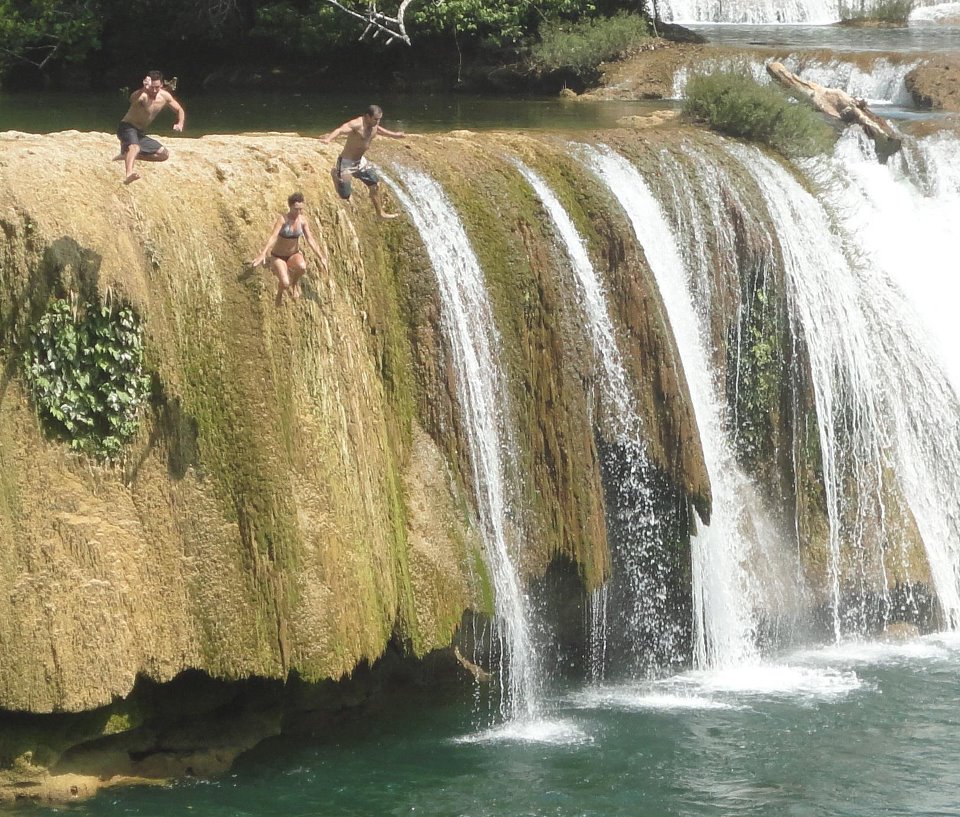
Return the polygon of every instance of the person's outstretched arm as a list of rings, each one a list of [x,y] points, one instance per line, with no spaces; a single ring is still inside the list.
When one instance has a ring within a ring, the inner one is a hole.
[[[265,263],[267,256],[275,244],[284,221],[283,216],[278,216],[273,229],[264,248],[259,255],[249,262],[251,266],[255,267]]]
[[[401,139],[406,138],[406,134],[402,131],[391,131],[385,128],[381,125],[382,126],[378,126],[378,134],[386,136],[390,138]]]

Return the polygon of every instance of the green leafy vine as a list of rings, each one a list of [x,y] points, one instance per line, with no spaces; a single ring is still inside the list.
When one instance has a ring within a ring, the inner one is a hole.
[[[70,299],[54,300],[32,330],[22,359],[24,375],[42,419],[51,432],[67,438],[72,449],[103,459],[117,459],[140,425],[139,410],[148,397],[150,378],[144,373],[142,328],[139,319],[129,306],[117,306],[110,303],[79,305],[74,294]]]

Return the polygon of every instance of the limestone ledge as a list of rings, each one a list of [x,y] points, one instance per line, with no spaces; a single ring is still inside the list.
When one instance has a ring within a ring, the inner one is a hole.
[[[407,220],[378,224],[362,188],[348,204],[337,199],[328,175],[338,148],[288,134],[161,138],[171,151],[170,162],[140,165],[142,180],[124,187],[112,135],[69,131],[50,135],[0,133],[0,322],[7,365],[0,410],[0,709],[38,713],[89,711],[129,695],[139,675],[162,683],[195,668],[218,678],[338,678],[377,658],[394,637],[418,656],[449,644],[466,609],[489,610],[491,602],[474,515],[472,480],[442,333],[436,285],[419,238]],[[561,194],[573,203],[582,191],[591,204],[576,211],[600,265],[632,283],[618,298],[637,341],[633,361],[651,436],[652,458],[704,509],[710,496],[685,387],[656,291],[639,257],[617,237],[618,219],[582,179],[563,144],[518,135],[463,135],[377,142],[371,155],[387,169],[401,161],[430,169],[450,192],[484,261],[504,339],[525,482],[521,573],[539,576],[557,554],[579,563],[584,586],[595,587],[609,568],[598,457],[590,421],[593,399],[581,325],[568,300],[562,261],[519,174],[503,162],[504,149],[561,172]],[[49,299],[74,291],[130,302],[144,321],[147,362],[156,382],[152,404],[123,464],[105,467],[77,456],[43,431],[17,373],[17,349]],[[303,300],[275,308],[270,274],[247,267],[294,189],[306,194],[310,215],[333,259],[329,278],[312,259]]]

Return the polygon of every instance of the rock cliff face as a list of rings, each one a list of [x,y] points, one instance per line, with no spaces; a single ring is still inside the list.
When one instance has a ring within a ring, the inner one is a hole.
[[[138,677],[162,684],[191,669],[222,679],[267,678],[335,679],[379,658],[392,639],[416,656],[449,645],[465,612],[490,610],[482,548],[473,520],[470,479],[443,337],[437,288],[419,237],[408,222],[377,223],[362,188],[349,204],[337,200],[328,175],[337,151],[291,135],[170,139],[171,162],[143,167],[143,179],[125,188],[109,136],[71,132],[47,136],[5,133],[0,161],[0,321],[6,364],[0,407],[0,708],[14,713],[84,712],[129,696]],[[384,159],[428,167],[451,193],[484,266],[504,340],[522,451],[529,551],[520,555],[522,574],[532,579],[560,554],[578,566],[584,587],[596,587],[608,571],[602,484],[591,416],[593,370],[553,240],[516,173],[503,167],[505,148],[556,165],[555,178],[576,180],[576,166],[548,141],[464,135],[376,146]],[[78,456],[44,429],[25,389],[18,362],[25,339],[51,298],[74,294],[131,304],[142,321],[153,393],[138,434],[121,462],[106,466]],[[670,333],[640,258],[619,236],[621,224],[590,193],[576,213],[605,272],[623,279],[617,305],[633,333],[636,372],[656,463],[691,499],[708,504],[708,489]],[[243,263],[260,249],[289,192],[304,192],[313,222],[333,259],[328,279],[312,257],[303,299],[275,308],[270,274]]]
[[[0,799],[41,791],[60,797],[86,793],[111,776],[154,777],[221,770],[242,749],[283,728],[294,697],[308,711],[368,694],[369,665],[394,666],[400,655],[449,659],[463,616],[491,613],[490,584],[474,510],[475,492],[436,280],[420,237],[407,218],[378,223],[361,187],[348,204],[337,199],[328,175],[337,147],[283,134],[170,139],[171,161],[142,167],[143,180],[124,187],[111,136],[70,132],[52,135],[0,134],[0,323],[5,367],[0,399],[0,720]],[[535,196],[506,157],[517,156],[544,176],[575,222],[608,294],[657,480],[675,515],[682,563],[691,507],[709,517],[711,492],[682,367],[655,282],[622,212],[572,155],[567,141],[545,137],[461,133],[375,142],[373,154],[387,172],[400,163],[427,170],[448,192],[481,263],[503,343],[522,483],[524,549],[514,557],[525,582],[561,574],[565,589],[540,603],[545,615],[563,619],[610,575],[601,434],[596,427],[599,375],[564,256]],[[713,284],[715,364],[736,408],[742,458],[789,522],[796,518],[814,582],[821,576],[824,520],[802,347],[789,336],[784,290],[763,225],[735,214],[737,245],[717,261]],[[19,368],[25,340],[52,298],[72,295],[88,302],[126,302],[141,320],[152,393],[137,435],[120,461],[106,465],[75,454],[40,421]],[[328,277],[310,255],[302,299],[275,307],[271,275],[248,267],[292,191],[304,192],[311,221],[333,259]],[[674,127],[603,135],[648,172],[670,162],[695,172],[690,143],[708,156],[719,140]],[[179,738],[159,727],[171,711],[191,712],[196,703]],[[240,727],[210,714],[231,706],[253,713]],[[663,198],[682,173],[661,177]],[[678,614],[689,627],[689,604],[678,602]],[[70,749],[109,735],[87,752]],[[677,597],[691,592],[679,574]]]

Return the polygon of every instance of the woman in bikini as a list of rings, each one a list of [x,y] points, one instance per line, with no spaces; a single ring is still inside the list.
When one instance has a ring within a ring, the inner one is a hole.
[[[278,281],[278,286],[275,304],[280,306],[284,292],[289,290],[292,299],[298,299],[301,293],[299,281],[306,272],[305,258],[299,247],[299,240],[302,236],[308,245],[318,257],[323,268],[329,273],[328,256],[318,245],[312,234],[305,213],[304,196],[298,192],[290,195],[288,199],[289,211],[284,215],[278,216],[273,229],[263,250],[251,263],[252,267],[267,263],[269,256],[271,269]]]

